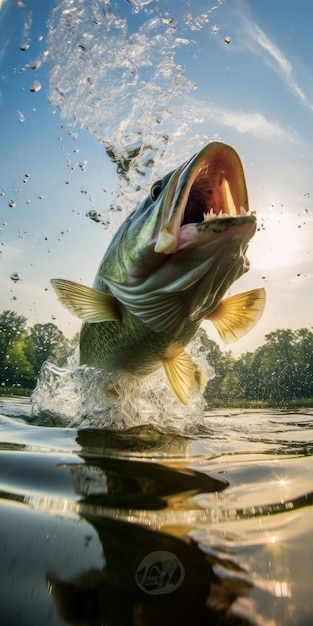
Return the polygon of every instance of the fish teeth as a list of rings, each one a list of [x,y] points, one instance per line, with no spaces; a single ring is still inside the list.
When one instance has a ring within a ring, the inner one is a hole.
[[[213,208],[209,208],[211,209],[205,213],[203,213],[203,220],[205,221],[209,221],[213,219],[215,219],[232,216],[233,217],[234,215],[225,212],[224,213],[222,209],[218,212],[220,213],[215,213]],[[239,210],[239,214],[240,216],[244,216],[251,215],[252,214],[250,210],[246,210],[243,206],[240,206]]]
[[[244,207],[240,206],[240,215],[243,216],[251,215],[251,211],[250,210],[246,210]]]
[[[218,212],[220,213],[215,213],[213,208],[211,208],[208,212],[204,213],[203,214],[203,220],[205,221],[209,221],[213,219],[216,219],[226,217],[229,215],[222,210],[222,209]]]
[[[204,221],[208,221],[216,218],[216,216],[212,207],[208,212],[204,213],[203,214],[203,219]]]

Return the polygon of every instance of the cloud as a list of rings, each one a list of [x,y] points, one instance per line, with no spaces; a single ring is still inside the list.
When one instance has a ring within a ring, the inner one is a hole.
[[[216,108],[211,111],[211,116],[218,122],[226,126],[234,128],[238,133],[248,133],[258,138],[289,141],[293,141],[292,137],[278,125],[268,120],[259,112],[232,111]]]
[[[281,50],[277,46],[254,21],[250,18],[246,11],[243,15],[244,32],[247,37],[241,38],[244,47],[263,58],[266,63],[277,73],[288,86],[299,98],[303,102],[307,104],[307,99],[303,90],[294,77],[294,74],[292,65]]]

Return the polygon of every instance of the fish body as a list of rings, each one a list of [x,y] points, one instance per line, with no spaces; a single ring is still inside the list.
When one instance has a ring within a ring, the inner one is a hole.
[[[256,217],[249,210],[244,173],[239,157],[232,148],[219,142],[212,142],[186,162],[152,186],[150,195],[124,221],[109,246],[100,264],[92,288],[61,279],[51,280],[61,303],[84,321],[80,336],[80,362],[110,372],[120,371],[140,375],[148,374],[163,365],[171,390],[181,402],[186,403],[191,394],[195,378],[199,383],[201,376],[185,349],[204,319],[211,320],[225,343],[236,340],[250,330],[261,316],[265,302],[265,289],[258,289],[223,299],[228,289],[250,267],[245,253],[256,228]]]

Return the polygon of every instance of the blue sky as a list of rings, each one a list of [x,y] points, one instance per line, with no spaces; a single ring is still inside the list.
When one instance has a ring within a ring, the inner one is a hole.
[[[50,1],[0,1],[0,96],[1,138],[0,198],[1,230],[0,279],[2,306],[24,314],[31,323],[53,321],[70,337],[81,325],[58,304],[49,283],[51,277],[64,277],[91,284],[102,254],[122,218],[137,201],[141,201],[152,180],[176,166],[215,136],[237,148],[245,169],[251,208],[257,212],[260,228],[249,248],[250,272],[233,286],[232,293],[259,286],[267,287],[267,308],[261,321],[245,339],[229,346],[235,355],[253,349],[263,342],[265,334],[277,328],[313,327],[313,213],[312,164],[313,128],[313,42],[311,34],[313,11],[311,1],[227,0],[221,2],[132,0],[103,5],[95,0],[75,3],[75,11],[67,0]],[[144,167],[144,178],[134,169],[127,184],[119,179],[102,145],[110,144],[118,151],[143,136],[140,167]],[[103,223],[95,223],[86,214],[91,210],[99,212]],[[154,162],[152,169],[144,165],[150,152]],[[22,278],[16,284],[9,278],[14,271]],[[29,90],[36,80],[42,86],[38,92]],[[214,329],[207,324],[208,335],[217,341]]]

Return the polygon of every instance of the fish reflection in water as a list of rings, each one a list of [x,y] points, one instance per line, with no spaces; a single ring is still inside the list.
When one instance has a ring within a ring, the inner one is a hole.
[[[288,478],[300,473],[296,448],[287,447],[287,421],[283,426],[285,440],[275,444],[275,458],[263,450],[259,458],[254,452],[253,437],[249,442],[249,455],[211,455],[210,460],[189,454],[201,443],[178,435],[162,434],[150,427],[139,427],[119,432],[91,429],[76,430],[30,426],[22,421],[2,417],[0,453],[0,523],[0,607],[1,626],[53,624],[129,626],[185,625],[271,626],[309,624],[310,602],[311,505],[313,497],[308,488],[312,471],[311,455],[304,457],[300,448],[301,460],[303,493],[288,485]],[[270,434],[271,420],[262,423]],[[236,447],[240,446],[241,435],[236,441]],[[296,609],[300,614],[294,619]]]

